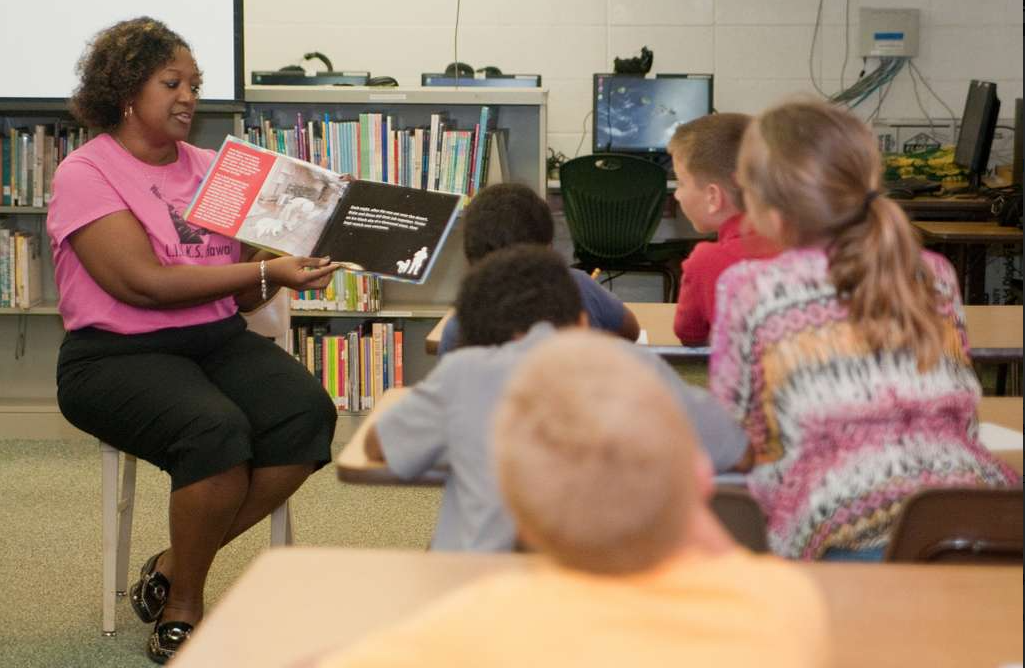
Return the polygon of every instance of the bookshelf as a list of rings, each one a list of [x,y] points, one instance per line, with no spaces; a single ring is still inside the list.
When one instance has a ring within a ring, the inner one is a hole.
[[[262,115],[283,126],[291,125],[299,111],[306,117],[353,120],[361,113],[379,113],[392,115],[398,128],[428,125],[431,113],[443,112],[458,127],[471,130],[484,104],[497,112],[497,128],[509,130],[508,160],[510,179],[530,186],[543,197],[546,190],[547,91],[536,89],[374,88],[358,87],[254,86],[246,89],[244,110],[238,105],[206,105],[197,114],[190,141],[197,145],[217,149],[228,132],[242,137],[244,128]],[[30,309],[0,309],[0,432],[9,437],[63,437],[79,434],[60,417],[56,404],[54,379],[57,355],[63,332],[56,305],[52,261],[47,252],[44,256],[44,302]],[[423,378],[436,361],[425,352],[424,339],[453,301],[466,267],[462,252],[462,226],[457,222],[427,282],[421,286],[384,281],[381,310],[374,312],[321,311],[292,309],[290,315],[295,320],[321,319],[350,320],[354,324],[370,318],[403,320],[405,328],[404,364],[407,384]],[[30,119],[69,119],[64,101],[0,101],[0,130]],[[17,226],[45,233],[45,207],[0,207],[0,219],[14,220]],[[341,413],[336,438],[343,439],[354,430],[361,413]],[[16,359],[15,350],[21,344],[23,349]]]
[[[287,128],[294,125],[299,114],[305,119],[340,121],[355,121],[362,113],[390,115],[395,129],[429,126],[431,114],[442,112],[454,128],[471,131],[479,119],[481,106],[487,106],[497,117],[496,128],[508,131],[508,168],[510,179],[527,185],[543,196],[547,186],[545,169],[547,122],[547,91],[531,89],[385,88],[313,86],[253,86],[246,89],[246,127],[257,126],[263,118],[274,126]],[[436,360],[425,352],[424,342],[427,335],[453,302],[466,266],[463,254],[463,229],[458,220],[427,281],[420,286],[389,281],[383,281],[381,310],[372,313],[292,309],[292,322],[314,319],[348,319],[354,325],[368,318],[403,321],[405,334],[404,358],[406,384],[418,381],[428,372]],[[348,428],[340,421],[336,439]],[[341,418],[353,417],[347,413],[340,413]]]

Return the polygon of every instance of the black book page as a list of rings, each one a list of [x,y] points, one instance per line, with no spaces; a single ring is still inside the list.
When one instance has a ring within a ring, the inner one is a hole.
[[[383,277],[419,283],[424,281],[457,213],[461,196],[362,180],[352,181],[312,254],[319,257],[328,256],[333,260],[347,263],[344,268],[378,274]]]

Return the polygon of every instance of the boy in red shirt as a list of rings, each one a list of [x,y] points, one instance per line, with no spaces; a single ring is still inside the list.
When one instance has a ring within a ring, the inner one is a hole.
[[[677,127],[668,145],[678,185],[673,197],[698,232],[717,232],[717,241],[699,243],[682,264],[682,279],[674,322],[674,333],[686,345],[703,345],[707,342],[715,311],[715,288],[718,277],[729,266],[743,259],[771,257],[778,252],[769,242],[749,231],[744,224],[743,199],[733,176],[742,137],[751,120],[751,116],[734,113],[723,113],[705,116]]]

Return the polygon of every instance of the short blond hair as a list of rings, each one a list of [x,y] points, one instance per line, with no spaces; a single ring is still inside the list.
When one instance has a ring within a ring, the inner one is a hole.
[[[749,115],[737,113],[718,113],[704,116],[677,126],[667,148],[672,157],[683,163],[692,176],[701,181],[701,185],[714,183],[724,190],[734,206],[740,210],[744,209],[742,194],[735,178],[739,153],[744,134],[753,119]]]
[[[693,504],[699,499],[694,470],[696,437],[677,400],[656,373],[609,336],[579,329],[558,333],[529,353],[506,387],[495,418],[496,459],[502,492],[526,540],[567,567],[599,573],[627,573],[645,570],[661,562],[682,544]]]

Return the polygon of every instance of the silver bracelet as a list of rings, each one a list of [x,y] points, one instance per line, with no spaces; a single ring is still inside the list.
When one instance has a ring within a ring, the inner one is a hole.
[[[268,288],[266,268],[266,260],[261,260],[259,264],[260,283],[261,299],[265,301],[268,297]]]

